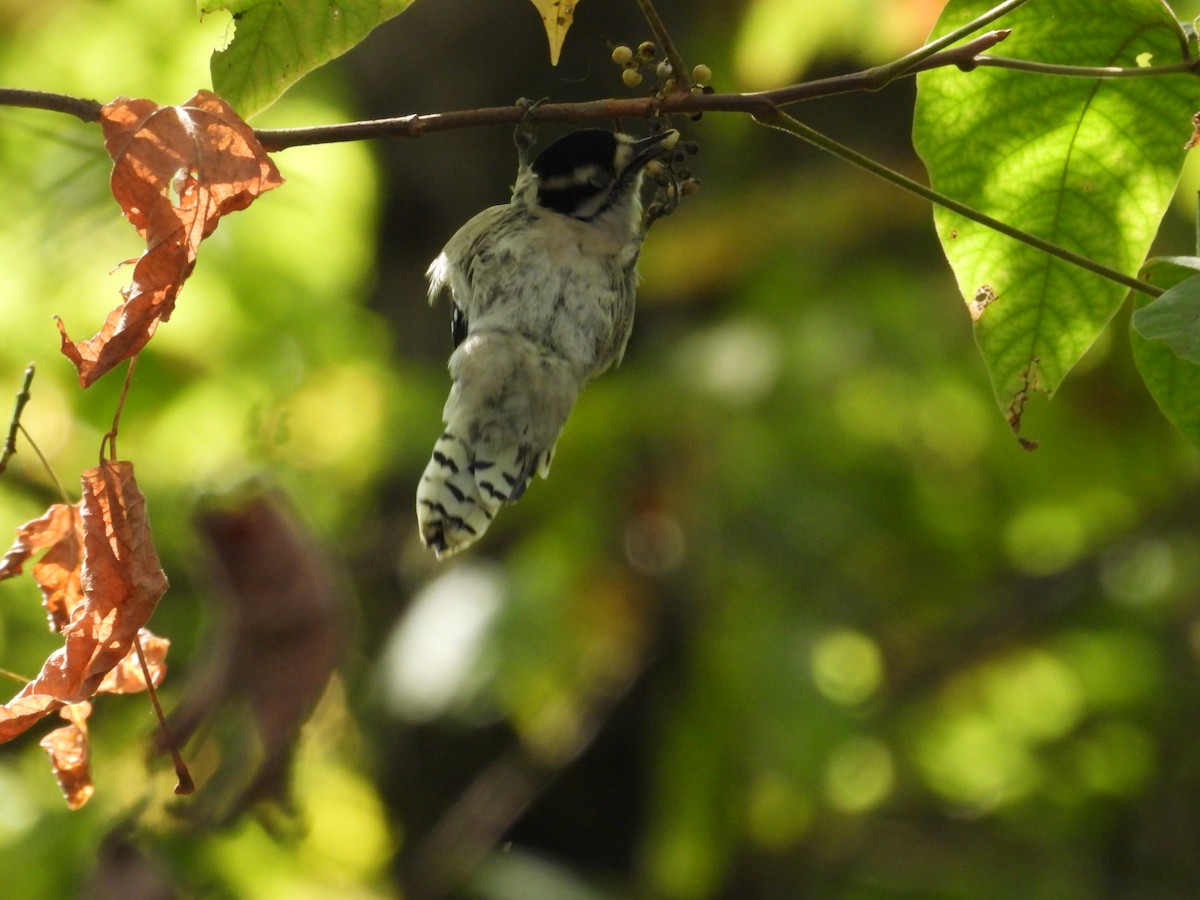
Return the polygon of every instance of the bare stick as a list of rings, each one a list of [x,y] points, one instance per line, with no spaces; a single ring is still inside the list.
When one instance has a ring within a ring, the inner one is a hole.
[[[14,408],[7,437],[0,453],[0,475],[5,471],[10,459],[16,452],[16,440],[17,434],[20,429],[20,419],[24,409],[31,397],[31,385],[35,372],[35,366],[31,361],[26,368],[21,388],[16,396]]]

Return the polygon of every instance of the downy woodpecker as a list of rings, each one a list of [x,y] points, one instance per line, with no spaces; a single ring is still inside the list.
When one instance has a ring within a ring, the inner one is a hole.
[[[519,500],[535,472],[546,478],[559,435],[582,387],[621,359],[631,331],[637,281],[636,265],[644,235],[640,190],[644,165],[673,145],[679,133],[669,129],[640,140],[607,130],[587,129],[566,135],[543,150],[530,166],[522,156],[510,204],[485,209],[460,228],[428,269],[431,303],[448,287],[452,304],[452,352],[448,367],[453,384],[443,412],[445,426],[417,488],[416,505],[421,539],[440,557],[459,551],[481,537],[502,505]]]

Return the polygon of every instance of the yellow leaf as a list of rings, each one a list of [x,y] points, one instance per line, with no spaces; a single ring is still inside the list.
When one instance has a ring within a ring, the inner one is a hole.
[[[547,33],[550,47],[550,59],[552,65],[557,65],[566,34],[573,21],[573,14],[578,0],[531,0],[541,16]]]

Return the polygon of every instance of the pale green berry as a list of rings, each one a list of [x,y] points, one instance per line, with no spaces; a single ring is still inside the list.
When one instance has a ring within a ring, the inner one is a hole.
[[[643,77],[641,73],[636,68],[632,69],[627,68],[622,71],[622,80],[626,87],[635,88],[642,83]]]
[[[612,61],[619,65],[625,65],[633,60],[633,51],[627,45],[619,45],[612,50]]]
[[[711,81],[712,75],[711,69],[707,65],[699,64],[694,67],[692,74],[692,81],[703,86]]]

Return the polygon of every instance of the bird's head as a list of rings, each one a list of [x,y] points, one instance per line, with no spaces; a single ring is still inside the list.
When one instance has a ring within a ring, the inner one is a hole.
[[[642,172],[647,163],[678,140],[679,132],[669,129],[641,139],[602,129],[585,129],[568,134],[546,147],[533,162],[532,171],[537,177],[537,202],[540,206],[583,221],[592,221],[605,213],[640,208],[639,190]]]

